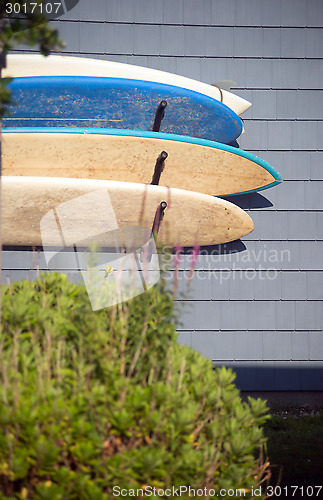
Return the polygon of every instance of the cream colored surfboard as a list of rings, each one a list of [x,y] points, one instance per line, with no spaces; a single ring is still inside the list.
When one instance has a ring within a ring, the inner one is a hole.
[[[151,183],[156,159],[163,150],[168,153],[164,169],[158,185],[169,186],[219,196],[252,192],[276,185],[283,180],[277,171],[266,162],[249,153],[218,143],[175,135],[134,131],[103,129],[76,129],[54,128],[7,129],[3,135],[3,175],[19,175],[81,178]]]
[[[191,79],[178,75],[166,72],[128,64],[85,58],[53,55],[46,57],[40,55],[28,54],[22,55],[9,55],[7,58],[7,66],[3,71],[3,77],[52,76],[88,76],[122,78],[156,82],[192,90],[213,98],[222,102],[239,115],[248,109],[252,105],[248,101],[228,91]]]
[[[113,246],[115,229],[134,227],[152,228],[157,210],[161,202],[165,201],[167,205],[159,232],[159,242],[164,245],[173,245],[192,246],[197,243],[202,246],[225,243],[238,239],[251,232],[254,228],[252,220],[242,209],[229,202],[203,194],[172,188],[114,181],[61,178],[2,176],[2,245],[17,245],[36,246],[44,244],[42,237],[44,234],[46,245],[61,246],[73,246],[81,241],[93,238],[97,235],[101,235],[100,240],[102,246],[102,234],[106,233],[105,246]]]

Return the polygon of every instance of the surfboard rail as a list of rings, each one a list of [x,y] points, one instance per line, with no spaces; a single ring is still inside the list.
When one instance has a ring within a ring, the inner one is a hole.
[[[114,129],[78,128],[59,127],[55,128],[22,128],[3,128],[3,171],[5,175],[63,176],[105,179],[133,182],[151,183],[154,177],[154,168],[161,154],[165,169],[161,164],[158,180],[154,178],[154,183],[176,187],[218,196],[230,196],[236,194],[245,194],[260,191],[280,184],[283,179],[274,167],[264,160],[246,151],[224,144],[191,137],[160,133]],[[44,154],[47,148],[51,154]]]
[[[151,68],[142,67],[135,65],[109,61],[70,56],[58,55],[52,55],[45,57],[38,54],[9,54],[7,58],[7,66],[3,71],[3,77],[46,76],[98,76],[135,79],[169,84],[199,92],[222,102],[234,111],[239,116],[250,108],[251,104],[250,102],[232,93],[209,84],[179,75]]]
[[[17,176],[2,176],[2,239],[4,245],[42,246],[41,222],[47,215],[46,232],[46,242],[58,246],[72,246],[92,237],[106,235],[107,242],[115,239],[115,229],[136,227],[153,228],[156,218],[156,211],[162,202],[166,202],[167,206],[163,220],[159,221],[160,225],[158,236],[158,241],[160,245],[190,247],[197,243],[201,246],[221,244],[236,240],[248,234],[255,228],[250,216],[240,208],[232,203],[212,196],[180,189],[126,182],[89,179]],[[56,222],[53,209],[60,218],[60,229]],[[64,240],[59,234],[65,227]],[[100,200],[104,200],[103,206]]]
[[[167,101],[167,110],[161,124],[161,130],[165,133],[169,133],[199,137],[229,144],[240,136],[243,128],[241,120],[229,107],[219,101],[198,92],[168,84],[121,78],[114,78],[83,76],[40,76],[36,77],[17,77],[9,84],[13,101],[18,105],[7,107],[10,114],[3,119],[4,126],[70,126],[77,127],[81,126],[141,130],[146,131],[153,130],[157,104]]]

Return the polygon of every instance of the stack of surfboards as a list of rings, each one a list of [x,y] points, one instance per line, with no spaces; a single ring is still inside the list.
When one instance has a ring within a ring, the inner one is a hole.
[[[282,179],[276,170],[263,160],[230,145],[244,130],[239,115],[249,108],[249,102],[225,90],[186,78],[159,71],[125,64],[61,56],[13,55],[9,57],[5,76],[14,76],[11,86],[14,101],[19,105],[11,107],[11,114],[4,119],[3,140],[3,215],[2,238],[5,245],[42,245],[40,220],[52,209],[76,197],[102,190],[108,192],[119,227],[135,226],[154,227],[158,215],[159,240],[162,244],[176,246],[211,245],[229,242],[244,236],[253,230],[254,226],[248,214],[232,203],[216,197],[260,191],[280,183]],[[84,224],[84,214],[73,213],[73,225]]]

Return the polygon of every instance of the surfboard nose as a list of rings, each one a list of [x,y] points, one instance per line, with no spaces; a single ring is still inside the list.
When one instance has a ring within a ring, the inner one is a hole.
[[[229,241],[233,241],[242,238],[247,235],[251,233],[255,228],[254,223],[251,217],[248,213],[238,206],[233,203],[229,203],[226,212],[229,216],[228,221],[229,222],[227,236]]]
[[[255,226],[253,221],[251,217],[248,213],[241,209],[240,209],[242,213],[241,213],[240,217],[241,225],[241,234],[239,238],[251,233],[255,228]]]

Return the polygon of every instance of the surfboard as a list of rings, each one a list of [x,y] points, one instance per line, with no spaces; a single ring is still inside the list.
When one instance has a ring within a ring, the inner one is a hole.
[[[34,54],[13,55],[9,54],[7,58],[7,67],[3,69],[3,76],[8,77],[47,76],[83,76],[121,78],[154,82],[171,85],[191,90],[220,101],[230,108],[239,116],[250,107],[251,103],[244,99],[232,93],[205,83],[171,73],[153,69],[129,64],[93,59],[77,57],[53,55],[46,57],[40,55]]]
[[[175,246],[212,245],[233,241],[251,232],[254,228],[251,217],[237,206],[224,200],[204,194],[173,188],[114,181],[62,178],[2,176],[2,245],[42,246],[42,232],[46,232],[46,244],[62,247],[62,232],[64,236],[64,245],[75,245],[82,241],[92,239],[98,234],[101,245],[109,247],[115,244],[114,238],[116,225],[120,228],[142,227],[152,230],[157,212],[162,202],[167,204],[158,234],[159,244]]]
[[[147,183],[152,181],[156,160],[163,150],[168,154],[159,182],[160,186],[169,186],[219,196],[254,192],[274,186],[282,182],[282,178],[274,168],[263,160],[245,151],[219,143],[182,136],[150,132],[142,132],[123,130],[84,128],[12,128],[4,129],[3,140],[3,175],[22,176],[20,175],[81,178]]]
[[[10,84],[12,98],[16,105],[9,107],[10,115],[4,118],[4,125],[16,127],[25,126],[78,126],[126,129],[147,131],[154,130],[157,109],[161,103],[167,103],[166,109],[159,112],[159,118],[164,117],[157,127],[162,132],[192,136],[227,143],[234,141],[242,133],[242,123],[239,117],[223,103],[197,92],[166,84],[127,79],[98,77],[58,76],[43,77],[17,77]]]

